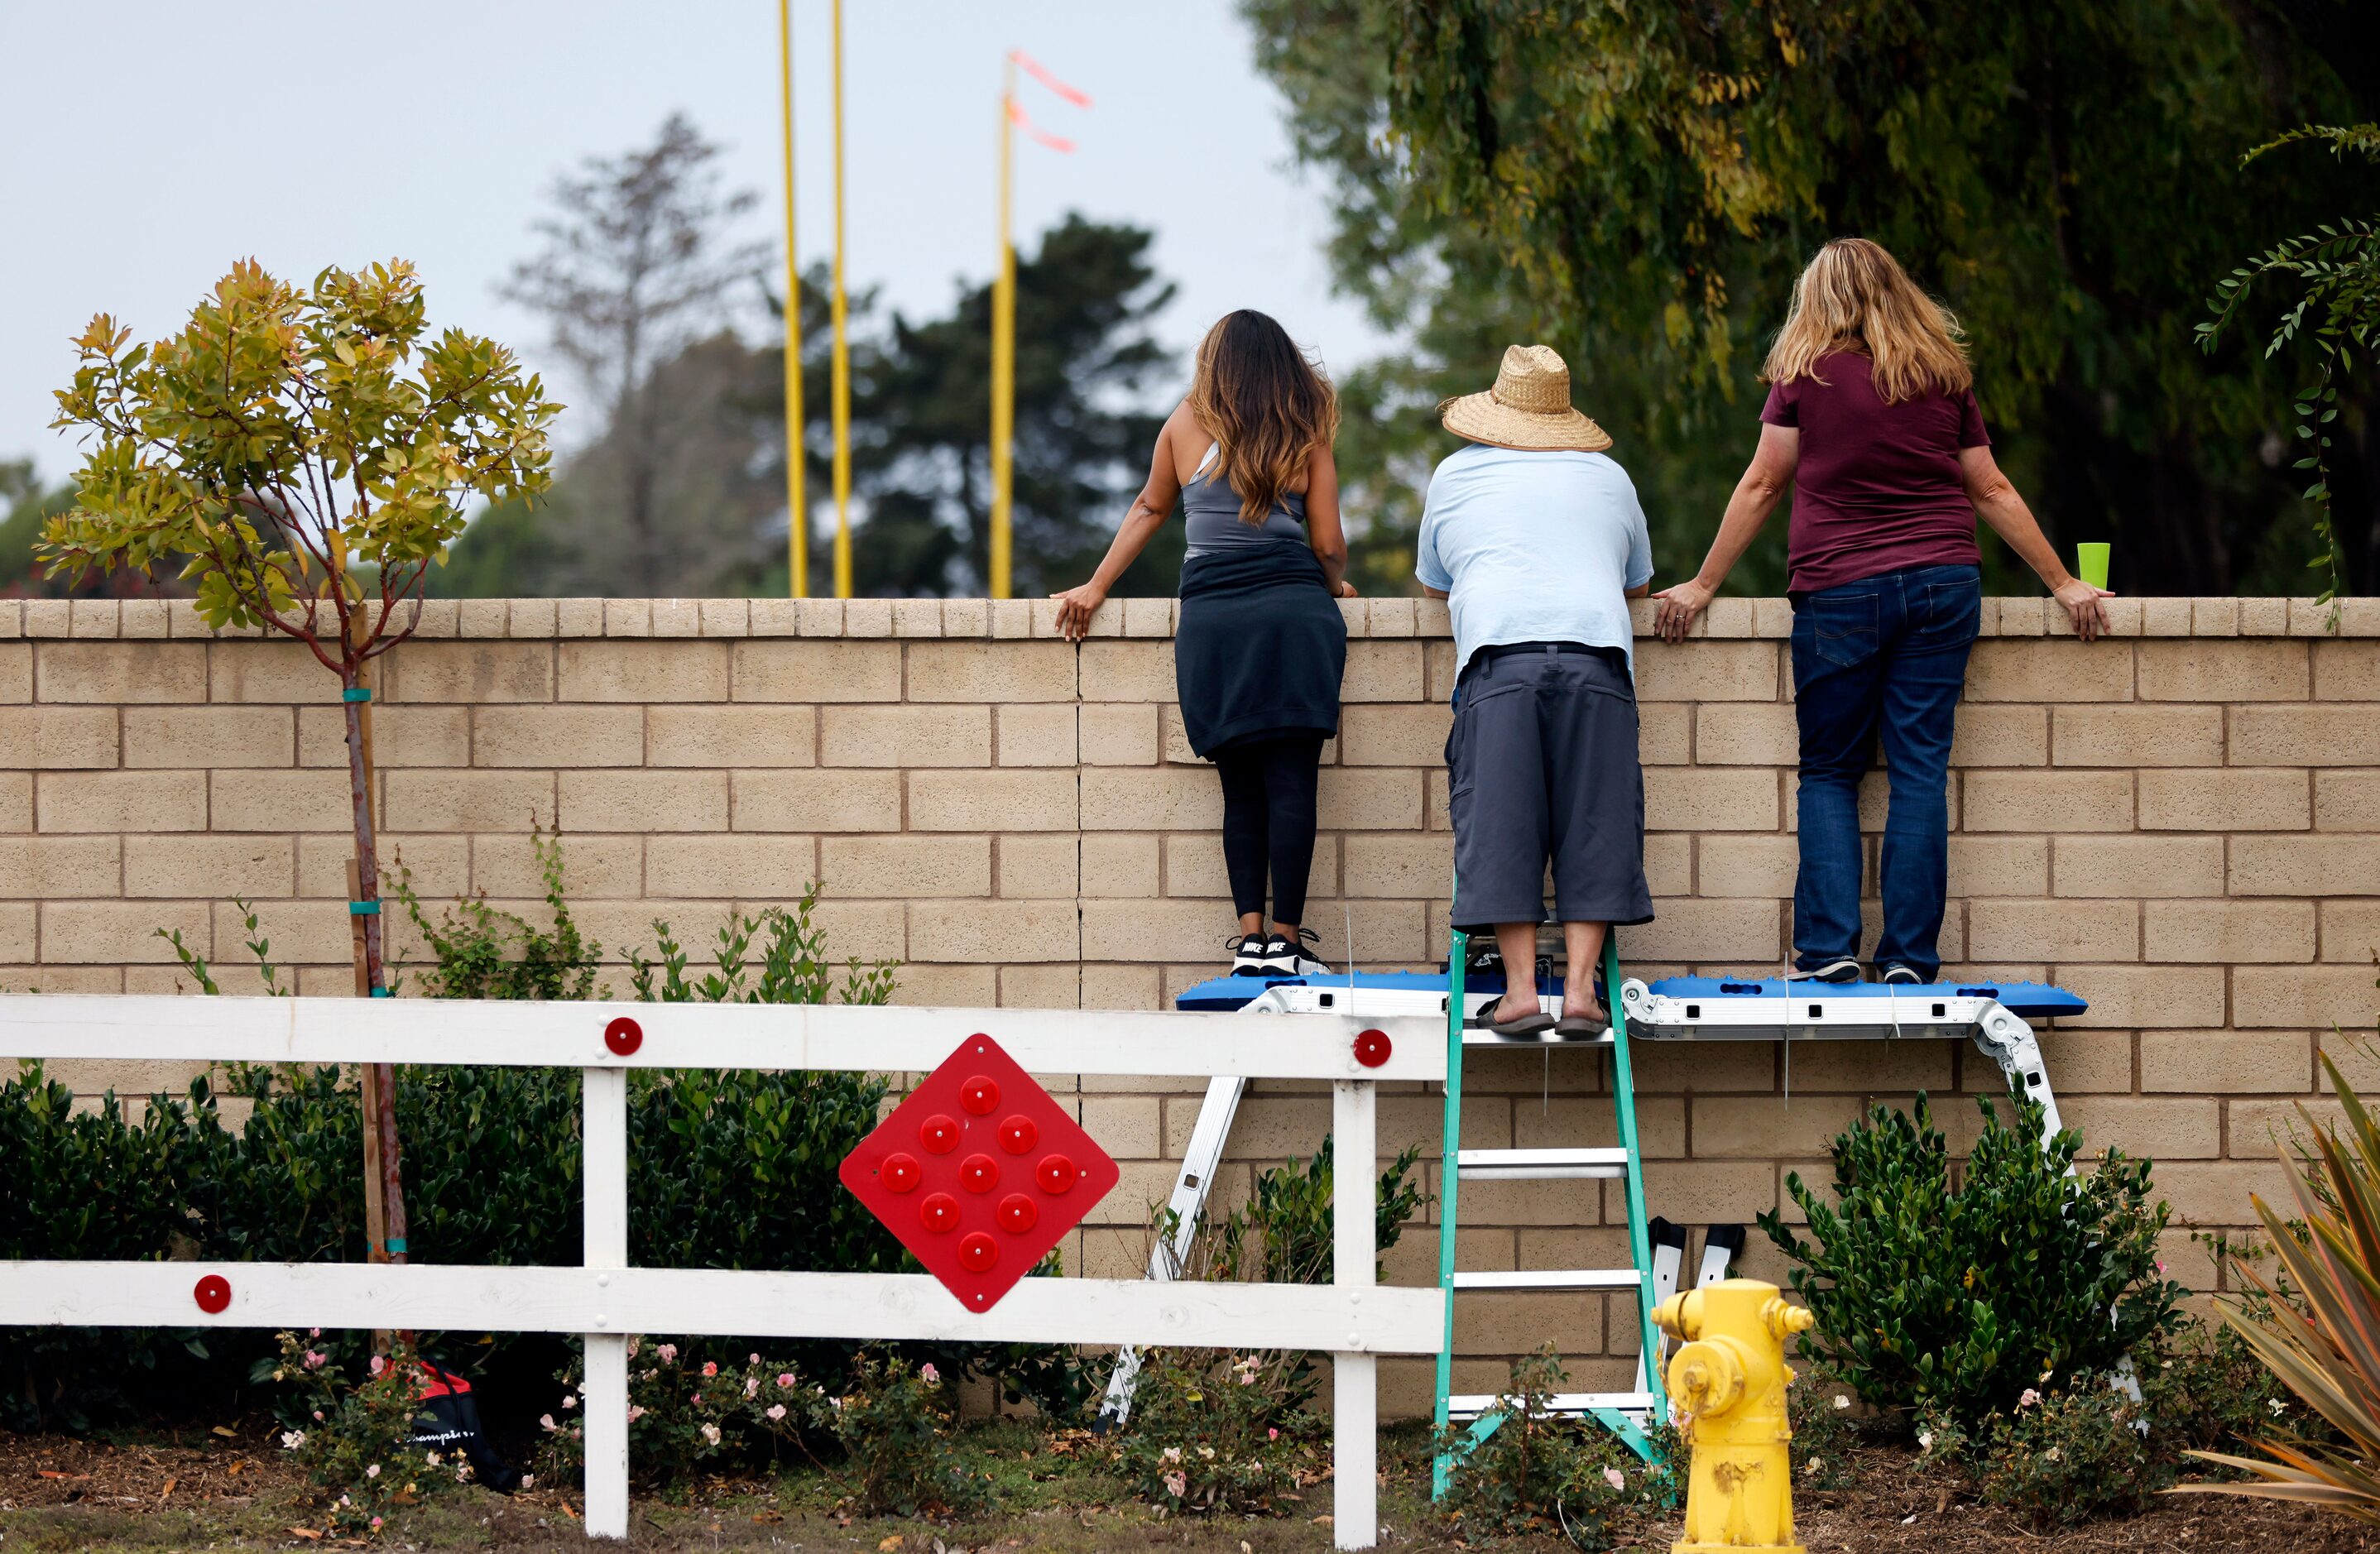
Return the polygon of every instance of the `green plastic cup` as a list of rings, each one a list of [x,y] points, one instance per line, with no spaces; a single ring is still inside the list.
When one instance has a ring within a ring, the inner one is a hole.
[[[2077,576],[2095,588],[2104,589],[2107,587],[2110,549],[2109,542],[2079,542],[2077,548]]]

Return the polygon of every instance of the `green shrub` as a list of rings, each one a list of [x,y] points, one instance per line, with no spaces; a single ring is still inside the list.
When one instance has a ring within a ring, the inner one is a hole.
[[[867,1515],[960,1514],[983,1508],[987,1494],[985,1482],[954,1462],[950,1422],[954,1400],[932,1362],[912,1366],[897,1356],[863,1351],[853,1364],[849,1384],[841,1396],[828,1399],[830,1427],[848,1457],[856,1508]]]
[[[2037,1527],[2075,1524],[2098,1516],[2138,1512],[2155,1490],[2173,1480],[2170,1460],[2155,1451],[2143,1425],[2146,1409],[2103,1375],[2075,1373],[2064,1387],[2046,1392],[2028,1388],[2003,1412],[1994,1415],[1983,1439],[1982,1495],[1989,1502],[2022,1516]]]
[[[434,965],[419,974],[431,997],[505,1000],[586,1000],[596,996],[595,978],[601,945],[582,936],[567,904],[559,836],[533,824],[531,841],[553,925],[540,929],[516,915],[490,907],[482,895],[460,899],[443,910],[437,925],[429,921],[399,848],[395,875],[386,887],[433,951]]]
[[[1139,1496],[1162,1511],[1178,1513],[1289,1514],[1303,1509],[1305,1488],[1321,1480],[1323,1464],[1315,1450],[1325,1430],[1319,1419],[1301,1407],[1286,1406],[1265,1373],[1278,1366],[1277,1356],[1204,1351],[1163,1351],[1149,1355],[1139,1375],[1129,1431],[1119,1445],[1118,1457]]]
[[[1804,1368],[1788,1388],[1788,1408],[1793,1482],[1797,1487],[1831,1489],[1848,1487],[1854,1479],[1852,1451],[1859,1436],[1852,1416],[1853,1390],[1821,1366]]]
[[[311,1480],[327,1490],[326,1513],[331,1531],[359,1535],[379,1529],[384,1512],[418,1501],[424,1493],[466,1483],[473,1476],[469,1462],[459,1452],[444,1454],[408,1443],[420,1410],[419,1368],[410,1346],[397,1342],[389,1355],[370,1358],[369,1373],[359,1384],[352,1384],[318,1329],[304,1339],[285,1330],[278,1335],[279,1359],[269,1370],[302,1417],[281,1434],[281,1444],[305,1466]]]
[[[1454,1457],[1441,1512],[1469,1536],[1557,1533],[1590,1554],[1612,1548],[1626,1517],[1665,1504],[1670,1489],[1667,1468],[1641,1461],[1601,1427],[1551,1413],[1550,1402],[1569,1378],[1551,1344],[1512,1366],[1510,1384],[1493,1412],[1501,1421],[1485,1440],[1473,1445],[1469,1425],[1451,1425],[1437,1442],[1437,1451]]]
[[[707,1343],[714,1354],[725,1348],[719,1340],[686,1341],[688,1345],[632,1336],[628,1343],[628,1426],[631,1465],[641,1477],[659,1483],[679,1482],[699,1466],[723,1459],[777,1456],[787,1446],[813,1461],[808,1440],[829,1428],[829,1404],[822,1388],[800,1375],[792,1363],[748,1353],[741,1363],[722,1363],[691,1345]],[[559,1405],[540,1416],[541,1469],[563,1479],[576,1478],[583,1469],[582,1362],[577,1358],[558,1378],[563,1387]]]
[[[1801,1342],[1873,1406],[1903,1414],[1932,1405],[1971,1427],[2040,1381],[2111,1368],[2179,1326],[2181,1286],[2164,1280],[2156,1248],[2170,1211],[2151,1195],[2150,1164],[2109,1149],[2092,1172],[2068,1175],[2081,1135],[2063,1130],[2044,1147],[2039,1103],[2010,1095],[2011,1125],[1982,1100],[1985,1126],[1957,1187],[1951,1186],[1949,1150],[1922,1094],[1912,1114],[1879,1107],[1834,1141],[1832,1202],[1789,1174],[1787,1188],[1809,1222],[1806,1241],[1772,1211],[1760,1216],[1761,1229],[1795,1262],[1791,1285],[1816,1315],[1816,1328]]]

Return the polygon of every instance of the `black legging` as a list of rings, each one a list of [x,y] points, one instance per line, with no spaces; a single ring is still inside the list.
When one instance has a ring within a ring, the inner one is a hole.
[[[1264,912],[1268,865],[1271,877],[1274,922],[1300,925],[1316,841],[1318,763],[1323,738],[1318,735],[1293,735],[1231,745],[1214,754],[1224,794],[1222,841],[1235,911],[1242,916]]]

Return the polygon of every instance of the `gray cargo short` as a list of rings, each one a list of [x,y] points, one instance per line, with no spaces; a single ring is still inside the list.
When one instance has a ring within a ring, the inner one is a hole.
[[[1643,867],[1644,800],[1636,703],[1625,660],[1617,650],[1533,645],[1525,652],[1475,653],[1458,682],[1455,712],[1445,752],[1451,776],[1451,816],[1457,844],[1453,922],[1462,927],[1547,920],[1543,885],[1550,859],[1556,920],[1635,924],[1652,920],[1653,907]]]

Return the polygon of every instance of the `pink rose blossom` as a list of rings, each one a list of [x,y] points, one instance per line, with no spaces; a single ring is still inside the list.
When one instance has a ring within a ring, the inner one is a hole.
[[[558,1427],[552,1414],[549,1413],[540,1414],[539,1422],[543,1429],[548,1432],[554,1432]]]
[[[576,1408],[577,1400],[576,1396],[566,1393],[560,1405],[565,1410]]]
[[[779,1373],[776,1378],[776,1385],[782,1390],[790,1390],[795,1384],[795,1378],[792,1372]]]
[[[691,1395],[691,1403],[695,1406],[700,1406],[703,1402],[702,1394],[696,1393]]]
[[[643,1416],[648,1412],[643,1406],[631,1404],[627,1412],[627,1418],[631,1423]]]
[[[716,1362],[710,1362],[706,1361],[701,1367],[701,1374],[705,1378],[715,1378],[719,1372],[719,1367]]]
[[[377,1531],[383,1525],[383,1519],[378,1516],[370,1518],[370,1525],[372,1530]]]
[[[367,1478],[375,1479],[380,1475],[381,1470],[380,1463],[369,1464],[365,1471]]]
[[[1269,1440],[1278,1440],[1280,1434],[1280,1430],[1276,1427],[1269,1427],[1268,1436]]]
[[[716,1424],[706,1424],[701,1427],[700,1432],[708,1443],[716,1447],[721,1441],[721,1430]]]
[[[303,1356],[305,1368],[311,1369],[320,1367],[327,1362],[327,1355],[323,1353],[308,1350]]]
[[[656,1351],[658,1357],[665,1364],[674,1363],[678,1352],[675,1345],[665,1343],[659,1346]]]
[[[382,1356],[375,1355],[370,1358],[370,1375],[379,1376],[382,1371],[386,1363]]]
[[[760,1363],[760,1356],[756,1353],[747,1354],[747,1364],[756,1366]]]
[[[312,1417],[317,1422],[322,1422],[324,1417],[323,1412],[318,1409],[312,1412]]]
[[[318,1327],[310,1329],[310,1337],[318,1338],[322,1337],[322,1329]]]
[[[744,1394],[748,1399],[755,1397],[759,1387],[759,1380],[756,1378],[747,1378],[744,1389]]]
[[[1179,1499],[1186,1493],[1187,1481],[1185,1473],[1177,1471],[1164,1475],[1162,1481],[1170,1495]]]
[[[773,1422],[783,1419],[787,1411],[782,1403],[771,1405],[764,1415]]]
[[[2040,1392],[2032,1388],[2027,1388],[2018,1400],[2017,1408],[2022,1411],[2042,1401]]]
[[[920,1366],[919,1374],[921,1378],[929,1384],[937,1384],[940,1379],[940,1374],[936,1366],[929,1362]]]
[[[1617,1467],[1608,1466],[1603,1470],[1603,1476],[1613,1490],[1625,1490],[1625,1478],[1623,1473]]]

